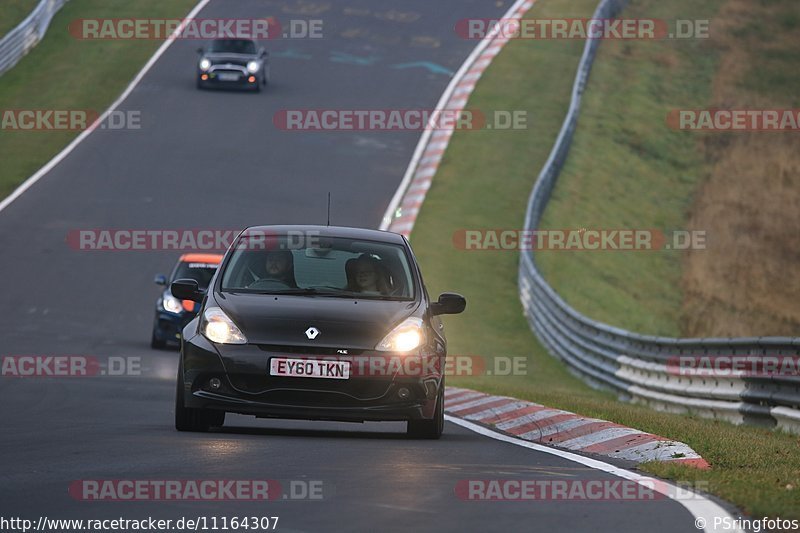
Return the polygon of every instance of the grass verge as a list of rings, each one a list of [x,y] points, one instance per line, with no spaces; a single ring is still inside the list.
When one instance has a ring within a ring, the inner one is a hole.
[[[529,129],[509,131],[462,131],[455,133],[419,217],[411,239],[432,294],[449,290],[463,291],[469,302],[466,314],[446,318],[450,354],[476,354],[484,356],[527,356],[528,364],[526,375],[449,378],[449,384],[517,397],[634,427],[688,443],[714,466],[709,472],[683,466],[651,464],[641,466],[647,472],[682,481],[703,481],[711,491],[755,516],[800,517],[800,454],[796,453],[799,437],[751,427],[738,427],[722,422],[656,412],[642,406],[620,403],[613,394],[591,389],[569,373],[561,362],[548,355],[532,334],[522,312],[517,291],[518,253],[509,251],[464,251],[453,246],[453,234],[462,229],[519,228],[522,223],[528,196],[562,123],[582,46],[580,41],[527,41],[511,41],[488,69],[472,96],[468,106],[488,114],[493,110],[528,110]],[[713,71],[714,50],[702,50],[702,43],[620,42],[614,49],[604,41],[588,89],[586,108],[590,113],[598,99],[607,95],[611,103],[627,101],[616,93],[624,87],[635,91],[638,102],[628,102],[643,108],[661,90],[667,103],[681,95],[702,95]],[[646,138],[648,123],[631,132],[622,129],[613,115],[601,114],[605,127],[595,135],[639,140],[639,152],[651,154],[635,164],[644,184],[627,197],[635,203],[649,197],[651,186],[669,194],[676,185],[662,186],[658,172],[650,172],[649,165],[669,170],[671,157],[686,146],[655,146]],[[686,18],[715,8],[720,2],[701,5],[688,0],[632,2],[626,16]],[[592,16],[596,0],[550,0],[536,4],[528,16],[543,18],[578,18]],[[676,70],[649,81],[646,75],[658,75],[656,68],[643,72],[632,66],[625,70],[612,63],[619,53],[651,59],[653,53]],[[616,162],[619,153],[605,154],[597,144],[576,145],[596,165],[582,168],[589,178]],[[687,206],[694,178],[667,198],[680,208]],[[663,273],[675,268],[673,256],[644,257]],[[596,277],[610,276],[603,264],[616,258],[591,259]],[[599,186],[592,191],[574,190],[575,203],[602,192]],[[679,227],[680,217],[657,219],[660,228]],[[650,307],[633,302],[627,312],[650,315]],[[664,125],[664,114],[649,112],[643,118]],[[557,222],[575,228],[575,219],[565,218]],[[674,301],[661,311],[666,316],[674,310]],[[592,115],[582,115],[581,127],[591,120]],[[628,271],[627,283],[636,283],[636,277]],[[612,180],[604,180],[604,187],[616,187]],[[641,217],[649,212],[634,206]],[[560,191],[562,203],[569,196]],[[564,260],[558,268],[569,268]],[[675,12],[671,17],[664,4]]]
[[[642,333],[670,336],[738,336],[795,335],[800,325],[800,310],[795,295],[800,288],[800,281],[784,274],[793,268],[800,250],[793,230],[799,222],[800,139],[792,133],[699,133],[676,131],[666,126],[665,117],[670,109],[739,108],[796,108],[798,101],[800,55],[795,53],[800,6],[787,0],[757,3],[738,0],[715,0],[701,3],[672,0],[665,2],[632,2],[627,17],[710,19],[709,38],[666,41],[604,41],[584,102],[573,146],[540,227],[544,228],[656,228],[670,235],[673,230],[698,230],[706,233],[706,249],[649,251],[599,252],[567,251],[538,253],[538,263],[548,281],[572,306],[595,319]]]
[[[4,36],[21,22],[28,16],[38,4],[38,0],[4,0],[2,6],[2,11],[0,11],[0,38]]]
[[[103,0],[71,0],[56,14],[44,39],[19,63],[0,78],[0,109],[18,109],[95,110],[101,113],[120,94],[162,42],[145,40],[124,40],[82,41],[74,38],[66,31],[71,20],[83,18],[178,18],[184,16],[197,2],[193,0],[142,0],[135,2],[110,2]],[[0,198],[4,197],[65,147],[79,132],[57,131],[3,131],[0,137]]]
[[[694,190],[708,171],[695,137],[668,129],[665,122],[667,111],[674,108],[701,108],[708,102],[719,55],[707,39],[662,41],[603,41],[583,103],[579,125],[569,156],[542,221],[540,228],[657,229],[669,234],[671,230],[684,229]],[[642,333],[680,337],[682,253],[674,249],[646,251],[545,251],[537,253],[537,261],[546,279],[574,308],[600,321]],[[681,17],[713,20],[721,2],[716,0],[700,4],[682,0],[665,2],[639,1],[631,4],[625,16],[670,19]]]

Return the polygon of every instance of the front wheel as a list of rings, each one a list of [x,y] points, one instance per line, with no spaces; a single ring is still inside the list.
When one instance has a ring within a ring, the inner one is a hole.
[[[155,331],[154,330],[151,336],[151,342],[150,344],[152,349],[164,349],[166,346],[166,341],[159,339],[156,335]]]
[[[444,424],[444,386],[442,385],[440,391],[437,396],[435,414],[433,418],[429,420],[410,420],[407,424],[407,434],[413,438],[436,440],[440,438],[443,432]]]
[[[214,411],[205,409],[185,408],[184,397],[182,367],[178,370],[175,405],[175,427],[177,431],[200,432],[206,432],[212,427],[220,427],[224,424],[225,416],[225,411]]]

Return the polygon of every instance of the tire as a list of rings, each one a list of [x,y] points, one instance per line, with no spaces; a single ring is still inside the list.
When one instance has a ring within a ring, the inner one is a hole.
[[[150,345],[152,349],[164,349],[166,346],[166,341],[164,340],[158,339],[154,330],[152,333],[151,337],[151,341]]]
[[[444,425],[444,384],[442,384],[440,391],[437,396],[436,408],[434,418],[430,420],[423,419],[421,420],[410,420],[407,424],[407,433],[411,438],[421,439],[438,440],[442,436]]]
[[[184,432],[206,432],[212,427],[220,427],[224,425],[225,415],[225,411],[215,411],[204,409],[186,408],[184,402],[183,377],[182,365],[180,365],[176,382],[175,415],[175,426],[176,430]]]

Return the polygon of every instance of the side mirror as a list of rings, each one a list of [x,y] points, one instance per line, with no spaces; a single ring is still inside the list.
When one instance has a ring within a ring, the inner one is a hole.
[[[452,314],[458,314],[464,311],[466,307],[466,300],[462,295],[454,293],[441,293],[437,302],[431,304],[430,310],[433,315]]]
[[[154,282],[156,285],[165,286],[167,285],[167,279],[165,275],[161,274],[157,274],[155,277]]]
[[[264,58],[268,56],[269,55],[267,51],[266,50],[262,48],[260,51],[259,56],[262,58]]]
[[[204,297],[204,292],[200,291],[199,286],[197,281],[192,279],[180,279],[173,282],[170,286],[170,288],[172,295],[180,300],[189,300],[197,302],[201,302]]]
[[[204,48],[200,47],[196,49],[197,53],[202,55],[203,53],[204,55]]]

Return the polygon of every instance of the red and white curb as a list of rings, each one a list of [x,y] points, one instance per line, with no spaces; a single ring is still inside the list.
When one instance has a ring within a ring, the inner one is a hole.
[[[445,399],[445,411],[450,415],[488,427],[496,431],[529,441],[583,453],[590,453],[637,462],[662,461],[687,464],[703,469],[711,468],[709,464],[696,452],[686,444],[603,420],[583,417],[571,412],[549,408],[542,405],[513,398],[496,396],[468,389],[447,387]]]
[[[401,183],[387,209],[379,229],[409,236],[441,160],[455,130],[451,127],[441,129],[424,131],[416,148],[414,155]],[[477,82],[496,56],[511,38],[500,31],[502,25],[498,24],[485,38],[481,40],[453,78],[438,103],[436,110],[452,110],[457,112],[463,110]],[[535,0],[517,0],[502,18],[519,20],[533,5]]]

